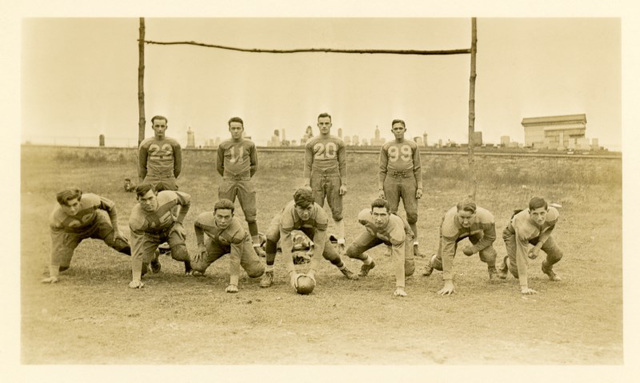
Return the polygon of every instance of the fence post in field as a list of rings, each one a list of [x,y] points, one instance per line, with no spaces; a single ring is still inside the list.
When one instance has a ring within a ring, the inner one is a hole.
[[[475,142],[474,126],[475,122],[475,91],[476,69],[477,39],[476,22],[476,18],[472,18],[471,58],[469,97],[469,115],[468,138],[468,153],[469,177],[471,184],[471,190],[470,194],[475,201],[477,189],[477,178],[475,170],[474,148]]]
[[[145,22],[144,18],[140,18],[139,37],[139,55],[138,78],[138,100],[139,116],[138,139],[138,146],[144,140],[146,120],[145,120],[144,97],[144,50],[145,28]]]

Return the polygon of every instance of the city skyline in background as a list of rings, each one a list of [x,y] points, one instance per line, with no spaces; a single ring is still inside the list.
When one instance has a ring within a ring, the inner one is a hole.
[[[383,138],[391,140],[390,123],[395,117],[407,121],[407,137],[428,135],[431,142],[467,143],[470,63],[469,55],[433,56],[361,55],[307,53],[291,55],[254,54],[188,46],[145,45],[145,89],[146,137],[151,137],[150,118],[158,113],[169,118],[168,135],[186,145],[188,128],[195,132],[197,144],[202,145],[208,140],[228,137],[227,120],[234,115],[244,118],[246,132],[259,146],[266,146],[274,131],[284,129],[290,137],[300,138],[309,125],[317,135],[316,116],[325,111],[333,116],[333,135],[341,127],[347,136],[371,137],[377,125]],[[522,119],[550,115],[587,114],[587,138],[597,138],[601,145],[611,150],[621,150],[621,53],[620,18],[493,19],[479,18],[475,131],[481,131],[485,142],[498,144],[503,135],[523,143]],[[105,136],[107,146],[137,146],[138,128],[137,81],[139,20],[134,18],[96,19],[33,19],[22,20],[22,142],[67,145],[97,145],[100,133]],[[146,39],[158,41],[194,41],[246,48],[280,49],[307,48],[448,50],[470,48],[470,18],[345,18],[327,19],[305,18],[217,18],[146,18]]]

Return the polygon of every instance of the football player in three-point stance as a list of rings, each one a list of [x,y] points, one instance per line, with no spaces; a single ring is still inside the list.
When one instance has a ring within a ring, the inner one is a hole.
[[[78,188],[69,188],[57,193],[56,198],[58,203],[51,215],[49,221],[52,243],[49,267],[49,277],[41,281],[45,283],[58,283],[59,273],[69,268],[75,249],[84,239],[91,238],[103,240],[107,245],[124,254],[131,255],[131,250],[127,239],[123,237],[118,228],[115,203],[103,197],[89,193],[83,194]]]
[[[341,253],[345,247],[345,234],[343,218],[343,196],[347,193],[346,170],[346,155],[345,144],[341,139],[330,134],[330,130],[332,126],[332,120],[330,115],[322,112],[317,119],[317,124],[320,132],[319,136],[311,138],[305,145],[305,156],[304,177],[306,181],[306,186],[311,188],[315,202],[322,207],[326,197],[336,226],[338,247]]]
[[[141,142],[139,149],[139,164],[138,168],[139,180],[139,184],[146,183],[150,183],[155,187],[159,181],[163,181],[167,188],[171,190],[177,190],[176,178],[180,175],[182,167],[182,154],[180,145],[175,139],[166,137],[165,133],[168,128],[168,121],[166,117],[162,116],[154,116],[151,121],[154,132],[154,136],[146,139]]]
[[[227,199],[220,199],[214,206],[213,212],[203,212],[196,219],[194,226],[198,249],[197,253],[190,259],[193,270],[203,273],[214,262],[229,253],[229,267],[230,281],[225,291],[229,293],[238,293],[238,286],[240,267],[244,269],[252,279],[263,275],[264,266],[254,250],[250,236],[243,228],[240,220],[234,216],[235,207],[233,202]]]
[[[186,234],[183,225],[184,219],[190,208],[190,195],[183,192],[167,190],[157,192],[151,184],[145,183],[136,187],[136,197],[138,202],[133,208],[129,220],[129,225],[131,234],[132,256],[132,282],[128,285],[132,288],[140,288],[144,286],[140,279],[150,265],[153,272],[158,272],[161,266],[157,258],[156,248],[163,242],[168,242],[171,250],[171,255],[173,259],[184,262],[185,274],[191,274],[190,258],[185,243]],[[171,211],[177,207],[177,218]]]
[[[422,198],[423,190],[422,175],[420,153],[415,141],[405,139],[406,127],[404,120],[394,119],[392,123],[392,132],[395,136],[395,140],[384,144],[381,149],[379,160],[379,179],[378,183],[379,197],[388,200],[391,214],[397,214],[400,201],[402,199],[408,222],[414,234],[413,253],[419,256],[417,225],[418,215],[418,199]]]
[[[264,256],[264,252],[260,246],[259,232],[256,220],[257,213],[256,204],[256,193],[252,178],[256,172],[258,167],[257,151],[254,143],[243,137],[244,133],[243,120],[239,117],[232,117],[228,122],[231,139],[225,140],[218,146],[217,155],[217,171],[224,178],[218,189],[218,199],[227,199],[234,202],[237,196],[245,216],[253,243],[254,249],[259,256]]]
[[[444,287],[437,293],[441,295],[449,295],[455,292],[453,281],[453,262],[458,242],[468,237],[471,245],[463,248],[463,253],[468,256],[478,253],[481,261],[487,263],[490,280],[498,274],[495,266],[497,253],[493,246],[496,237],[494,216],[487,210],[476,205],[472,198],[467,197],[446,212],[441,223],[438,252],[432,256],[422,274],[429,277],[434,269],[443,271]]]
[[[407,222],[399,216],[390,213],[388,202],[383,199],[376,199],[371,204],[371,208],[362,210],[358,216],[359,223],[363,225],[366,230],[352,242],[345,252],[348,257],[363,261],[359,275],[363,277],[368,275],[369,271],[375,267],[375,261],[364,252],[376,246],[383,244],[391,247],[395,266],[396,285],[395,296],[406,296],[405,287],[405,276],[412,275],[415,269],[413,257],[413,233]]]
[[[514,214],[509,223],[503,232],[503,239],[505,243],[507,254],[500,269],[500,278],[506,279],[509,269],[513,276],[519,279],[521,293],[527,295],[536,294],[536,291],[528,287],[528,259],[534,259],[538,257],[541,249],[546,253],[546,258],[541,267],[543,272],[548,276],[551,281],[559,281],[560,279],[553,270],[553,265],[561,260],[563,253],[551,236],[559,217],[559,212],[555,207],[549,206],[543,198],[533,197],[529,203],[529,208]],[[529,244],[534,246],[528,250]]]
[[[340,256],[330,242],[327,235],[328,217],[323,208],[315,202],[311,191],[306,188],[296,190],[294,199],[285,206],[282,212],[274,217],[266,234],[267,239],[266,246],[266,268],[261,283],[261,287],[269,287],[273,282],[273,270],[278,241],[281,241],[281,246],[283,258],[290,276],[291,285],[295,288],[298,273],[296,272],[292,256],[293,242],[291,232],[295,230],[300,230],[313,240],[313,255],[310,262],[308,276],[315,280],[315,272],[322,256],[338,268],[348,279],[357,279],[358,277],[346,268]]]

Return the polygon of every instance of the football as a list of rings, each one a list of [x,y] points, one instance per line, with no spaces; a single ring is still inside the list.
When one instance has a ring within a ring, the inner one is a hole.
[[[296,292],[299,294],[303,295],[307,295],[311,293],[314,289],[316,284],[314,279],[311,278],[304,274],[300,274],[297,279],[297,283]]]

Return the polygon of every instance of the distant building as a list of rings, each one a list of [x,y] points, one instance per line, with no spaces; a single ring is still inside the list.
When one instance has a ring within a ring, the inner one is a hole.
[[[354,135],[352,138],[352,145],[355,146],[359,146],[360,144],[360,140],[358,135]]]
[[[344,142],[346,146],[350,146],[351,144],[351,137],[349,136],[345,136],[344,138]]]
[[[525,136],[525,146],[563,150],[567,148],[573,148],[583,143],[582,139],[585,139],[586,127],[586,114],[576,114],[574,115],[550,116],[542,117],[524,118],[521,123],[524,128]]]
[[[474,146],[480,146],[483,144],[482,133],[481,131],[474,131],[471,137],[472,141],[474,144]]]
[[[380,137],[380,131],[377,125],[374,134],[374,138],[371,139],[371,145],[374,146],[381,146],[385,143],[385,139]]]
[[[281,146],[280,132],[276,129],[274,132],[273,136],[271,138],[268,143],[268,146],[272,146],[274,147]]]
[[[423,134],[423,144],[426,148],[428,145],[428,136],[426,132],[424,133]]]
[[[363,138],[362,141],[361,145],[364,146],[368,146],[369,144],[366,138]]]
[[[195,148],[195,135],[193,130],[189,127],[187,133],[187,143],[186,148]]]
[[[413,138],[414,142],[419,146],[424,146],[423,144],[422,137],[418,136],[417,136]]]
[[[341,138],[342,138],[342,132],[343,134],[342,128],[338,128],[338,137]]]
[[[312,126],[307,126],[305,133],[301,139],[300,141],[300,145],[305,145],[307,141],[311,139],[313,136]]]
[[[507,135],[500,137],[500,145],[506,147],[508,147],[510,144],[510,136],[505,136]]]

